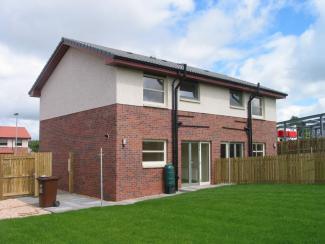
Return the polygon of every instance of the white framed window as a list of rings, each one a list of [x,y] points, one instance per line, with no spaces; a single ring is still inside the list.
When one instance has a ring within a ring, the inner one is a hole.
[[[252,111],[252,115],[256,117],[263,117],[263,99],[259,97],[260,98],[254,98],[252,101],[251,105]]]
[[[6,139],[0,139],[0,146],[7,146],[8,144],[8,140]]]
[[[143,101],[147,103],[160,104],[165,104],[165,83],[164,79],[152,76],[146,75],[144,75],[143,82]]]
[[[199,83],[195,81],[183,81],[180,86],[180,97],[181,99],[190,100],[199,101]]]
[[[223,158],[238,158],[243,157],[244,153],[244,143],[240,142],[222,142],[220,148],[220,157]]]
[[[231,107],[235,107],[244,108],[244,98],[243,93],[242,91],[234,90],[230,90],[230,105]]]
[[[265,144],[263,143],[253,143],[253,156],[257,157],[258,156],[265,156]]]
[[[17,146],[22,146],[22,139],[17,139]]]
[[[144,140],[142,144],[142,164],[144,168],[155,168],[164,167],[166,164],[166,141],[162,140]]]

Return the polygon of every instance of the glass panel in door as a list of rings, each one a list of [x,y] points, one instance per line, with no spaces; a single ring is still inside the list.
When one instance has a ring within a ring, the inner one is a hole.
[[[201,182],[208,182],[210,181],[209,172],[209,164],[210,158],[209,160],[210,155],[209,150],[209,144],[207,143],[201,143]]]
[[[190,144],[190,153],[191,151],[190,160],[191,164],[190,171],[190,182],[188,182],[193,184],[201,182],[200,181],[200,160],[199,147],[199,143],[195,142],[191,143]]]
[[[189,149],[189,143],[182,143],[181,147],[181,151],[182,167],[182,171],[181,173],[182,177],[182,183],[189,183]]]

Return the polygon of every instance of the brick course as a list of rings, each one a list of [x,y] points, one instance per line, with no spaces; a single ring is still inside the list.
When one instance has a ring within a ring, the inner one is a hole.
[[[68,186],[67,167],[68,152],[72,150],[75,154],[75,191],[79,193],[99,197],[99,148],[103,146],[104,158],[105,199],[117,201],[127,199],[149,195],[163,193],[163,168],[152,169],[142,168],[142,140],[147,139],[158,139],[167,141],[167,161],[171,161],[172,156],[171,125],[171,110],[167,109],[148,107],[141,107],[129,105],[114,104],[112,105],[60,117],[41,121],[40,126],[40,146],[42,151],[53,151],[53,173],[61,177],[59,186],[66,191]],[[181,179],[181,141],[207,141],[211,143],[211,161],[220,156],[220,143],[228,141],[237,142],[243,142],[245,154],[247,154],[247,136],[244,130],[246,119],[234,117],[180,111],[179,114],[194,117],[181,117],[180,121],[187,125],[206,125],[210,128],[190,128],[180,127],[179,132],[179,171]],[[276,121],[253,120],[254,135],[254,142],[266,143],[266,155],[276,155],[276,149],[273,145],[276,141]],[[107,141],[103,135],[110,132],[110,137]],[[123,138],[127,139],[127,145],[122,146]],[[215,172],[211,168],[211,173]],[[211,175],[212,180],[215,175]]]

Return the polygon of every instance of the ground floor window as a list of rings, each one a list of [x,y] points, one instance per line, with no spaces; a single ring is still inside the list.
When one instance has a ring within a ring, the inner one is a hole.
[[[253,156],[265,156],[265,144],[261,143],[253,143]]]
[[[145,140],[143,141],[142,152],[142,164],[144,168],[152,168],[163,167],[166,163],[166,141],[160,140]]]
[[[8,142],[7,143],[7,139],[0,139],[0,146],[7,146]]]
[[[243,157],[244,152],[243,150],[244,146],[243,146],[244,144],[240,142],[225,142],[221,143],[220,153],[221,153],[220,157],[223,158],[234,158]]]
[[[22,139],[17,139],[17,146],[22,146]]]

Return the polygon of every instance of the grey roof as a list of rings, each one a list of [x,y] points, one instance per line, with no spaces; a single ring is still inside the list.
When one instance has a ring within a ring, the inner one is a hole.
[[[69,46],[88,50],[101,56],[114,58],[114,57],[136,61],[138,62],[165,68],[176,71],[182,71],[184,67],[184,64],[177,63],[160,59],[154,57],[150,57],[134,53],[111,48],[106,47],[94,44],[76,40],[67,38],[63,38],[59,44],[34,84],[28,93],[32,96],[39,96],[39,91],[44,84],[55,67],[64,54],[67,49],[63,48]],[[241,86],[245,86],[251,88],[256,88],[256,84],[249,82],[224,75],[190,66],[187,66],[187,70],[188,72],[196,75],[203,76],[213,79],[220,80]],[[288,94],[262,86],[260,86],[261,90],[275,94],[277,94],[278,98],[284,98]]]
[[[177,70],[182,70],[184,64],[177,63],[156,58],[157,57],[151,57],[130,52],[107,47],[99,45],[81,41],[67,38],[62,38],[63,43],[68,44],[75,45],[86,48],[92,49],[97,52],[105,55],[112,56],[116,56],[137,61],[160,66]],[[255,88],[257,84],[243,80],[235,78],[225,75],[194,67],[190,66],[187,66],[187,71],[196,74],[203,75],[208,77],[220,79]],[[287,96],[287,94],[279,91],[262,86],[259,87],[264,90],[272,92],[278,93],[284,96]]]

